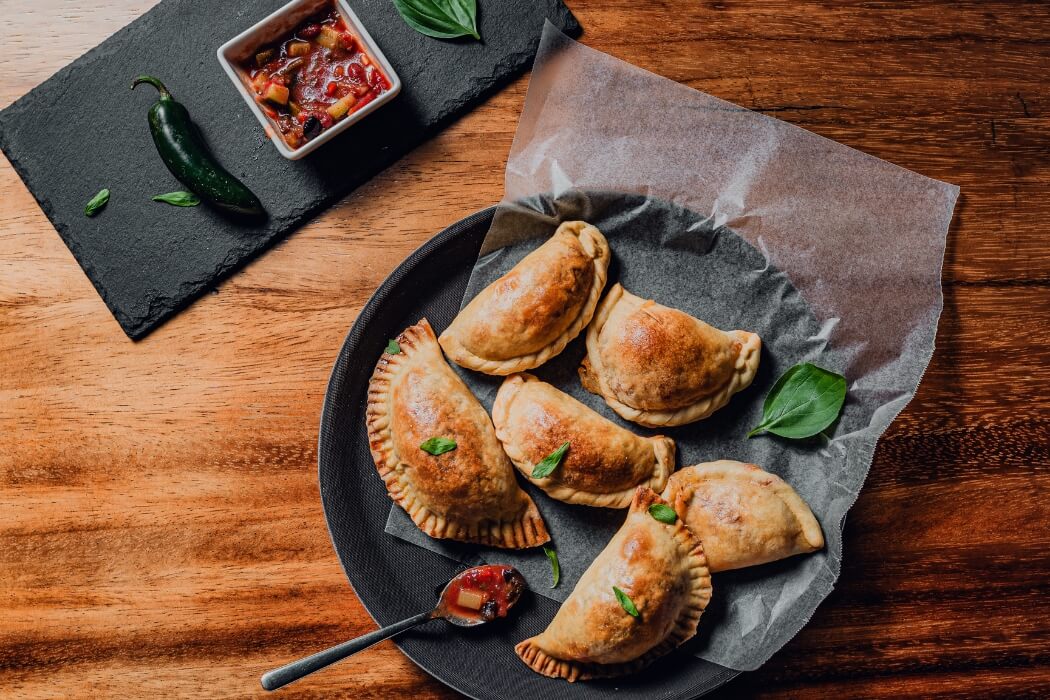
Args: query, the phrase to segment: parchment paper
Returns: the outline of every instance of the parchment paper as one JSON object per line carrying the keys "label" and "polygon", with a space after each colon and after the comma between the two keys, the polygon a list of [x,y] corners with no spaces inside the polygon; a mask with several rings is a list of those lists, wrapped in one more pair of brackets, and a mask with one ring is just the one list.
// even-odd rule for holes
{"label": "parchment paper", "polygon": [[[878,438],[912,397],[930,359],[941,305],[940,274],[946,235],[959,188],[902,169],[788,124],[721,101],[582,46],[549,25],[545,29],[518,130],[507,165],[505,198],[495,217],[465,294],[465,303],[549,236],[559,221],[584,217],[608,236],[615,258],[610,278],[637,294],[679,308],[721,328],[757,331],[764,343],[759,374],[751,387],[706,421],[662,431],[677,440],[680,466],[724,458],[757,463],[792,484],[819,518],[828,544],[822,552],[714,576],[714,594],[693,649],[702,658],[738,670],[755,670],[800,630],[833,587],[841,566],[843,521],[866,477]],[[550,590],[550,568],[541,551],[519,553],[434,541],[421,534],[399,508],[393,506],[386,529],[389,533],[467,563],[496,560],[518,566],[535,592],[561,601],[622,522],[625,512],[561,504],[528,485],[546,520],[562,565],[562,585]],[[744,438],[748,429],[758,423],[765,394],[782,371],[805,360],[846,374],[850,393],[840,421],[827,431],[833,438],[794,442],[771,437]],[[584,354],[582,336],[536,373],[614,421],[644,435],[656,433],[620,420],[599,398],[581,389],[575,370]],[[501,379],[460,370],[461,375],[488,409]]]}

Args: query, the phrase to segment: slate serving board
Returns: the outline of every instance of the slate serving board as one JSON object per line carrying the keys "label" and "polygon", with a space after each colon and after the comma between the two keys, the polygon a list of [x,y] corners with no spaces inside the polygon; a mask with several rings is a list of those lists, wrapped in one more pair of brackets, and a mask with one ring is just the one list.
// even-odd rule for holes
{"label": "slate serving board", "polygon": [[[404,82],[399,97],[314,154],[295,163],[280,156],[215,58],[217,47],[283,5],[288,0],[165,0],[0,113],[0,146],[128,336],[139,339],[317,213],[364,182],[531,65],[546,18],[568,34],[579,34],[580,26],[561,0],[479,0],[478,25],[483,41],[434,39],[417,34],[401,20],[390,0],[351,0],[351,5]],[[220,161],[258,195],[270,215],[263,224],[240,224],[208,207],[176,208],[150,201],[152,195],[182,188],[158,158],[147,127],[146,112],[157,96],[150,90],[130,91],[130,80],[141,72],[157,75],[189,110]],[[85,203],[104,186],[113,192],[109,205],[93,219],[82,214]]]}

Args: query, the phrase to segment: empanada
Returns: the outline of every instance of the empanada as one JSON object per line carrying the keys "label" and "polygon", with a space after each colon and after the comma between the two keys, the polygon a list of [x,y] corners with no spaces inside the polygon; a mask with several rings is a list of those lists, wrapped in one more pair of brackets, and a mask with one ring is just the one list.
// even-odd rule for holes
{"label": "empanada", "polygon": [[[423,532],[432,537],[453,539],[499,547],[521,548],[541,545],[550,539],[537,506],[517,483],[514,470],[498,441],[488,414],[455,372],[446,364],[431,326],[425,318],[399,335],[400,352],[381,356],[369,384],[366,418],[370,448],[378,471],[392,499],[404,509]],[[455,449],[435,456],[422,449],[422,444],[434,437],[455,440]]]}
{"label": "empanada", "polygon": [[537,367],[561,352],[569,341],[576,337],[590,321],[606,282],[610,251],[607,241],[597,228],[581,221],[563,222],[551,238],[530,253],[508,272],[483,290],[463,308],[440,338],[440,343],[450,360],[466,368],[494,375],[505,375]]}
{"label": "empanada", "polygon": [[[648,510],[651,505],[663,502],[651,489],[639,486],[623,526],[590,565],[545,631],[516,645],[515,651],[533,670],[547,676],[574,680],[621,675],[636,671],[695,635],[701,614],[711,597],[711,582],[702,546],[679,519],[669,525],[654,518]],[[639,614],[635,618],[618,599],[613,587],[622,590]]]}
{"label": "empanada", "polygon": [[715,572],[751,566],[821,549],[824,545],[821,527],[810,509],[793,488],[776,475],[766,472],[754,465],[728,460],[722,460],[684,468],[671,476],[663,497],[673,505],[678,515],[703,543],[711,572]]}
{"label": "empanada", "polygon": [[678,426],[705,418],[726,404],[731,396],[750,385],[758,368],[761,346],[760,336],[744,331],[721,331],[681,311],[635,296],[616,283],[602,301],[587,331],[587,355],[579,371],[583,385],[587,390],[602,396],[611,408],[624,418],[648,427]]}
{"label": "empanada", "polygon": [[[569,503],[625,509],[630,504],[636,487],[643,484],[658,492],[663,489],[674,466],[675,446],[672,439],[661,436],[648,438],[635,435],[603,417],[569,395],[529,374],[521,373],[507,377],[497,393],[492,412],[496,433],[506,452],[519,471],[554,498]],[[534,467],[566,442],[569,447],[560,464],[547,478],[531,477]]]}

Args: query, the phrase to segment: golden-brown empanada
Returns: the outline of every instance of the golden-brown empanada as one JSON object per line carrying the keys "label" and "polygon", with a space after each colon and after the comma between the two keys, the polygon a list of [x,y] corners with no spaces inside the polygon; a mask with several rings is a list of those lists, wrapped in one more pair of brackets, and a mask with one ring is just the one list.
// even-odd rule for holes
{"label": "golden-brown empanada", "polygon": [[505,375],[537,367],[558,354],[590,322],[606,282],[610,251],[607,241],[597,228],[581,221],[563,222],[552,237],[524,258],[508,272],[483,290],[463,308],[440,338],[440,343],[450,360],[466,368],[494,375]]}
{"label": "golden-brown empanada", "polygon": [[[539,546],[550,539],[537,506],[517,483],[514,470],[498,441],[488,414],[444,359],[431,325],[424,319],[404,331],[397,339],[401,350],[396,354],[383,353],[370,380],[366,412],[367,431],[373,459],[390,495],[426,535],[500,547],[521,548]],[[436,437],[455,440],[456,449],[436,456],[421,449],[422,443]]]}
{"label": "golden-brown empanada", "polygon": [[689,466],[673,474],[663,495],[675,508],[679,516],[703,543],[711,572],[715,572],[751,566],[821,549],[824,545],[821,527],[810,509],[793,488],[776,475],[764,471],[755,465],[726,460]]}
{"label": "golden-brown empanada", "polygon": [[[569,395],[528,373],[507,376],[497,394],[492,412],[496,433],[508,455],[519,471],[553,498],[570,503],[624,509],[630,504],[637,486],[644,485],[661,492],[674,466],[675,446],[672,439],[661,436],[648,438],[635,435],[603,417]],[[534,467],[566,442],[570,445],[560,464],[547,478],[531,477]]]}
{"label": "golden-brown empanada", "polygon": [[587,332],[587,355],[579,371],[583,385],[587,390],[602,396],[611,408],[624,418],[648,427],[677,426],[703,419],[725,405],[731,396],[750,385],[758,368],[761,346],[760,336],[744,331],[721,331],[683,312],[634,296],[617,283],[609,291],[597,310]]}
{"label": "golden-brown empanada", "polygon": [[[695,635],[699,620],[711,596],[711,582],[702,546],[680,519],[669,525],[654,518],[648,507],[663,502],[651,489],[639,486],[623,526],[590,565],[545,631],[516,645],[515,651],[536,673],[570,680],[615,676],[636,671]],[[635,618],[618,600],[613,587],[625,593],[639,614]]]}

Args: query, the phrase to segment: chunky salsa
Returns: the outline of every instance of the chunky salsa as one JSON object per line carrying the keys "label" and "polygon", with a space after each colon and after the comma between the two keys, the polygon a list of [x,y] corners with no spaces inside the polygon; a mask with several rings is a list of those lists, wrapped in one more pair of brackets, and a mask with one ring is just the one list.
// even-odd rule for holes
{"label": "chunky salsa", "polygon": [[300,24],[289,37],[279,42],[260,48],[244,68],[261,107],[277,126],[289,148],[297,148],[352,113],[360,109],[390,89],[390,82],[367,53],[361,41],[349,31],[341,14],[334,7],[328,11],[313,17]]}
{"label": "chunky salsa", "polygon": [[505,617],[512,606],[516,603],[526,586],[524,579],[513,567],[502,565],[486,565],[469,569],[461,573],[448,584],[444,597],[448,611],[461,618],[489,621],[499,617]]}

